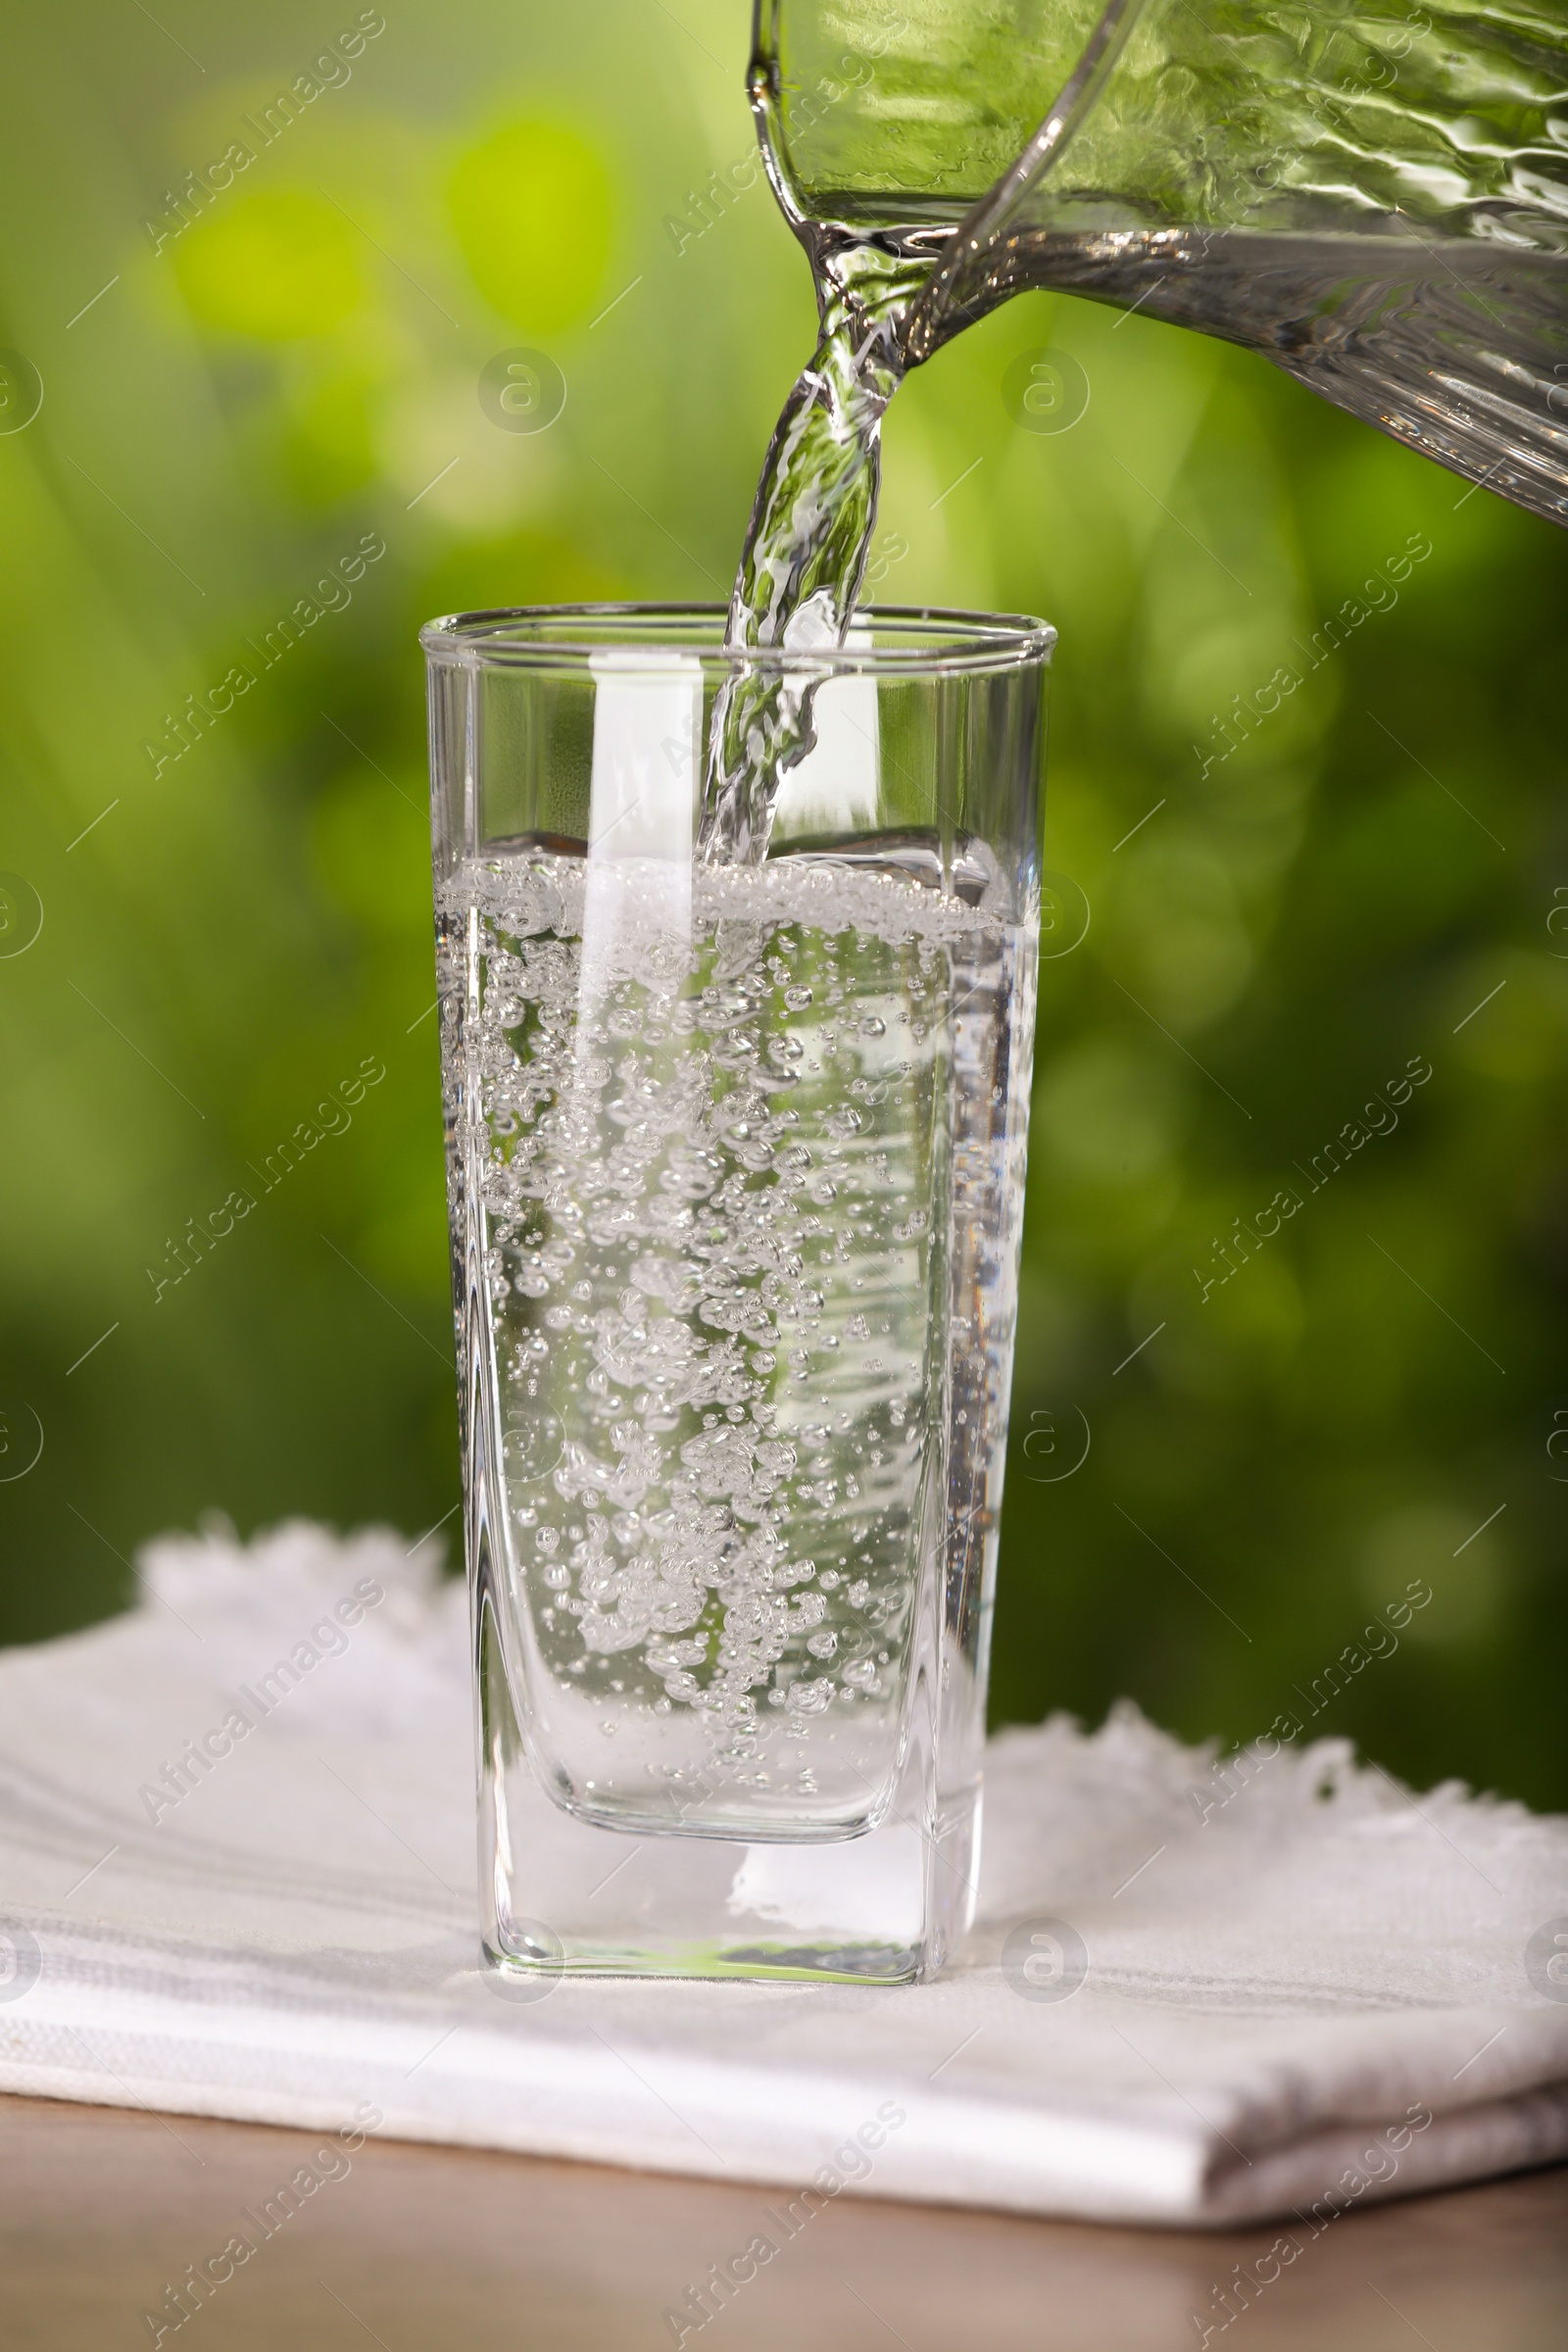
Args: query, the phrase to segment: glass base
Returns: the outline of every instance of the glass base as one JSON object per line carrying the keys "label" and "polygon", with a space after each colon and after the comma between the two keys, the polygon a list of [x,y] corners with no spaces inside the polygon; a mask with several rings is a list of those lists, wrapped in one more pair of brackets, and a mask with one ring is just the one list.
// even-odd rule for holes
{"label": "glass base", "polygon": [[480,1750],[480,1864],[486,1955],[523,1998],[564,1976],[765,1979],[905,1984],[935,1975],[966,1932],[972,1915],[979,1820],[978,1788],[929,1817],[929,1759],[914,1740],[890,1811],[880,1826],[847,1840],[755,1842],[690,1835],[639,1835],[587,1823],[563,1809],[539,1785],[522,1746],[489,1605],[481,1604],[479,1633]]}

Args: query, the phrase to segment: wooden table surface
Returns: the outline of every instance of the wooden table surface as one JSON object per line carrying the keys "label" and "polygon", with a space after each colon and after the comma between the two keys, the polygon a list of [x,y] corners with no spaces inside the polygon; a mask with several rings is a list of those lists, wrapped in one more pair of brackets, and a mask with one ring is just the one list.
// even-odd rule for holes
{"label": "wooden table surface", "polygon": [[[387,2352],[651,2352],[676,2342],[664,2311],[765,2228],[767,2190],[403,2142],[369,2141],[162,2344],[219,2352],[286,2345],[288,2352],[363,2352],[372,2339]],[[847,2198],[818,2215],[699,2331],[707,2352],[1174,2352],[1200,2343],[1193,2311],[1218,2322],[1214,2288],[1274,2241],[1275,2230],[1200,2235],[1046,2222]],[[154,2343],[147,2319],[185,2270],[215,2256],[318,2143],[300,2132],[0,2096],[0,2343],[10,2352],[100,2352]],[[1568,2339],[1568,2167],[1343,2215],[1210,2343],[1267,2352],[1561,2352]]]}

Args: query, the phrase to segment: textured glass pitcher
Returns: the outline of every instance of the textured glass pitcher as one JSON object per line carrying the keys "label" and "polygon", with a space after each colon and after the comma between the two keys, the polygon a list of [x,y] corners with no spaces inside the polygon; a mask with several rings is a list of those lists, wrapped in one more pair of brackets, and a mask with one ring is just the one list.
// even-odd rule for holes
{"label": "textured glass pitcher", "polygon": [[927,265],[924,286],[900,322],[901,360],[911,366],[1011,294],[1031,287],[1079,292],[1259,350],[1300,381],[1399,440],[1555,521],[1568,521],[1568,14],[1559,0],[1114,0],[1101,13],[1094,0],[759,0],[750,90],[774,189],[823,282],[843,278],[868,247]]}

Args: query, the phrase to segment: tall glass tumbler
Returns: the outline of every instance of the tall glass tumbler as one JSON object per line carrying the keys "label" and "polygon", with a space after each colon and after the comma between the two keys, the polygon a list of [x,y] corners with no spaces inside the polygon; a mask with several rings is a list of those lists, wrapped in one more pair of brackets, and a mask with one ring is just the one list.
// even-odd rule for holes
{"label": "tall glass tumbler", "polygon": [[[476,1680],[485,1944],[517,1988],[566,1973],[906,1980],[933,1975],[969,1925],[978,1848],[985,1681],[1016,1300],[1038,925],[1037,807],[1051,629],[1028,618],[898,610],[862,613],[843,650],[731,653],[718,609],[583,606],[461,614],[427,626],[441,1039]],[[731,864],[698,848],[705,753],[715,694],[741,670],[806,705],[815,742],[784,777],[763,860]]]}

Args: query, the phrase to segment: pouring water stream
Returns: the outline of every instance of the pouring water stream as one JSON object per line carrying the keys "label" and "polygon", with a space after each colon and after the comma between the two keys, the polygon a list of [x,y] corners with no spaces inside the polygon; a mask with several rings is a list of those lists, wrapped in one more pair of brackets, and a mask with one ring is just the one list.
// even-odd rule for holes
{"label": "pouring water stream", "polygon": [[[809,125],[797,136],[784,39],[792,21],[826,14],[826,0],[760,0],[751,92],[770,182],[811,264],[821,317],[817,348],[787,400],[766,455],[729,612],[730,645],[802,655],[800,672],[744,671],[718,696],[710,736],[698,854],[707,863],[760,861],[781,778],[811,745],[811,650],[843,643],[854,614],[876,518],[881,418],[906,373],[1013,294],[1033,288],[1074,292],[1244,344],[1365,421],[1554,521],[1568,522],[1568,28],[1533,4],[1505,11],[1487,0],[1453,0],[1436,16],[1385,8],[1352,41],[1296,10],[1235,0],[1198,16],[1185,0],[1110,0],[1053,104],[1011,167],[972,205],[892,186],[878,144],[920,59],[883,34],[886,62],[828,147]],[[878,0],[837,0],[835,25],[887,22]],[[915,14],[950,26],[966,12],[929,0]],[[848,186],[814,176],[834,166]]]}

